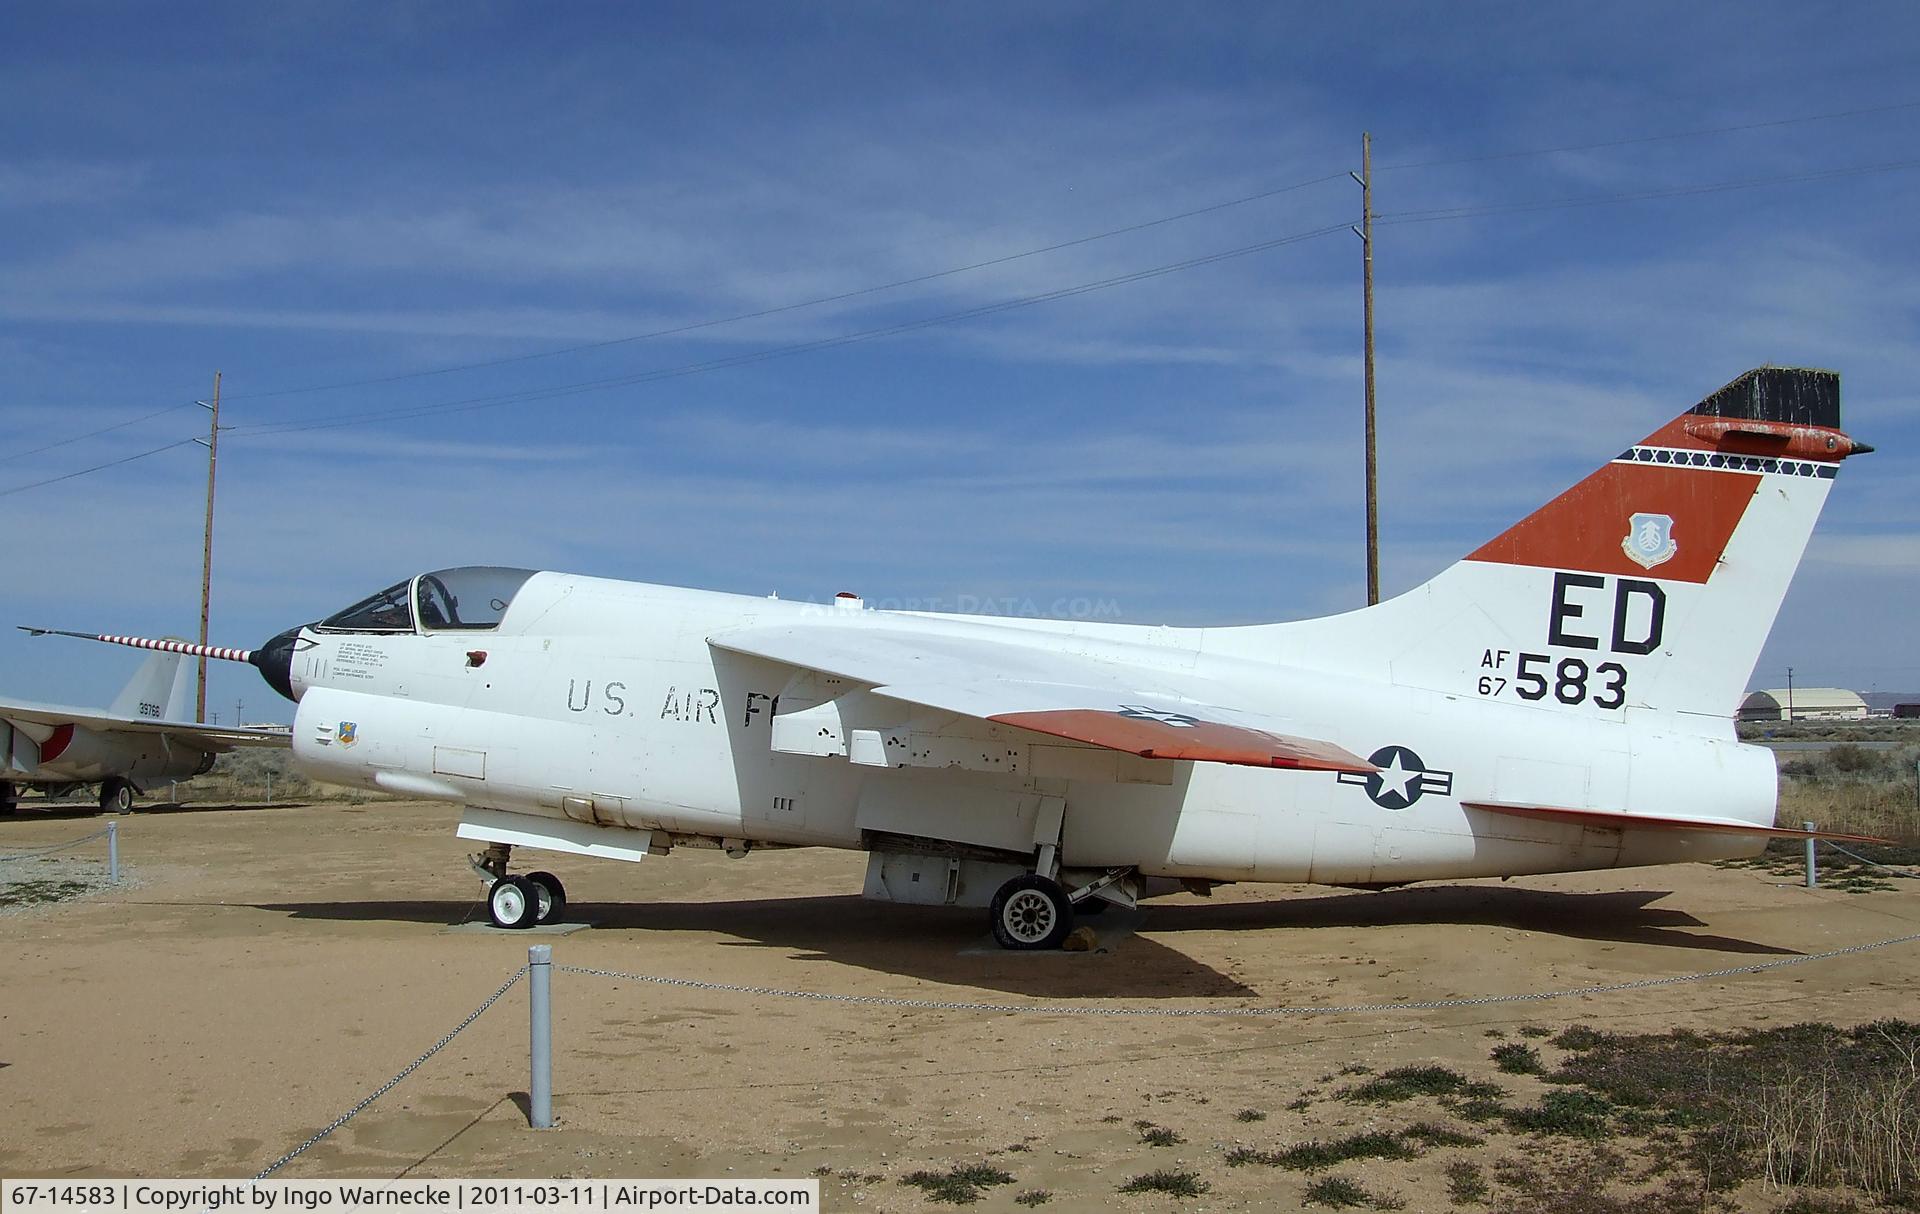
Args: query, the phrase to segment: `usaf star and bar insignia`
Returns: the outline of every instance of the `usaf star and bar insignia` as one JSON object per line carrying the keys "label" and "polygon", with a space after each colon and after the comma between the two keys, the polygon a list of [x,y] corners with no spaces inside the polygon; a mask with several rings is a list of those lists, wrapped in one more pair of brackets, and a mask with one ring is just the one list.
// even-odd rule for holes
{"label": "usaf star and bar insignia", "polygon": [[1382,808],[1396,811],[1408,808],[1427,793],[1451,795],[1454,772],[1429,768],[1417,753],[1403,746],[1389,745],[1374,751],[1367,759],[1380,770],[1370,773],[1343,772],[1338,775],[1338,783],[1364,786],[1367,797]]}

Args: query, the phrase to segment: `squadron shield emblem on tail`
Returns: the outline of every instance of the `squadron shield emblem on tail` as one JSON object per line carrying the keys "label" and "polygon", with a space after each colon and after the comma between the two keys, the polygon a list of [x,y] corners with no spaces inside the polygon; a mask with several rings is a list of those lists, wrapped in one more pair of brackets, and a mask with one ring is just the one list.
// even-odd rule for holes
{"label": "squadron shield emblem on tail", "polygon": [[1622,542],[1622,547],[1627,557],[1643,567],[1650,569],[1671,559],[1677,553],[1677,544],[1672,537],[1673,519],[1665,514],[1636,513],[1631,515],[1629,532]]}

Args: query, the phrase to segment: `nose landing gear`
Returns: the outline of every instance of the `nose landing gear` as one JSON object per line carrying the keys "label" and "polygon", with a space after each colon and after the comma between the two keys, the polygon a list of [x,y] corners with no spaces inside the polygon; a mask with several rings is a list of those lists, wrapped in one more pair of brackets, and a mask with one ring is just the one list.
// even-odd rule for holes
{"label": "nose landing gear", "polygon": [[511,876],[506,872],[511,853],[511,845],[492,843],[483,854],[470,857],[469,862],[475,873],[488,883],[487,904],[491,921],[497,928],[516,929],[560,921],[566,905],[565,889],[558,877],[548,872],[538,871],[522,876]]}

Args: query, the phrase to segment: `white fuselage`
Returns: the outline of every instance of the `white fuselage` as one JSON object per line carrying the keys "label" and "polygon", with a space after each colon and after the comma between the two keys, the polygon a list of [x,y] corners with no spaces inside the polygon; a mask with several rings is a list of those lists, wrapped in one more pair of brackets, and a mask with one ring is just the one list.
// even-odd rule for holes
{"label": "white fuselage", "polygon": [[[871,848],[882,838],[940,840],[1010,854],[1030,853],[1049,813],[1060,813],[1059,862],[1081,868],[1136,867],[1142,874],[1203,879],[1365,884],[1586,869],[1751,855],[1765,844],[1758,836],[1589,827],[1487,814],[1461,802],[1522,802],[1655,816],[1723,818],[1772,825],[1777,777],[1768,752],[1736,743],[1726,719],[1654,711],[1566,712],[1460,688],[1407,685],[1362,662],[1359,673],[1250,656],[1229,630],[1177,629],[874,612],[542,572],[526,582],[496,630],[374,633],[303,630],[290,675],[299,703],[292,740],[297,759],[314,779],[611,829],[759,844]],[[966,717],[845,694],[857,688],[709,646],[709,637],[740,628],[823,619],[853,631],[980,636],[1198,679],[1235,690],[1236,705],[1296,724],[1298,735],[1330,740],[1382,764],[1377,777],[1142,759]],[[774,732],[776,719],[827,701],[840,704],[831,730]]]}

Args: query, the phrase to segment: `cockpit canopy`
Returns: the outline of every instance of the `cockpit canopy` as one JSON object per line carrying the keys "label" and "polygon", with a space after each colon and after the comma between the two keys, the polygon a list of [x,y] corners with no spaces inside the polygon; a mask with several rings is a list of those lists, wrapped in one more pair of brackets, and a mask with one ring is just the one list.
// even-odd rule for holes
{"label": "cockpit canopy", "polygon": [[521,586],[535,573],[531,570],[489,566],[472,566],[440,570],[403,581],[322,620],[314,629],[324,632],[396,633],[422,631],[485,631],[497,627]]}

